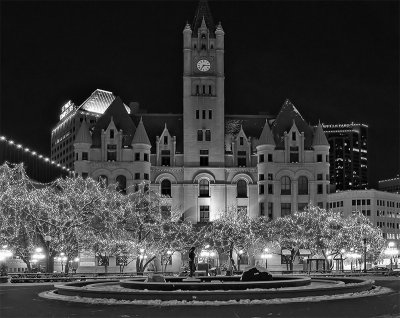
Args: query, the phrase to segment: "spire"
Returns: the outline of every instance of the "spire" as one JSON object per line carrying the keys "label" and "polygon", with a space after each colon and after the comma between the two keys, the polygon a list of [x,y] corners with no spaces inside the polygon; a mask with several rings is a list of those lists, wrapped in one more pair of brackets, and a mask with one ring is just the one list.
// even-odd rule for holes
{"label": "spire", "polygon": [[74,143],[83,143],[92,144],[92,139],[91,135],[89,131],[89,128],[86,122],[86,120],[83,120],[79,130],[76,136]]}
{"label": "spire", "polygon": [[268,122],[267,118],[264,127],[260,136],[258,145],[271,145],[275,146],[275,142],[270,128]]}
{"label": "spire", "polygon": [[319,123],[314,133],[313,144],[311,145],[315,146],[320,145],[329,146],[329,143],[323,130],[321,123],[319,121]]}
{"label": "spire", "polygon": [[151,144],[146,131],[141,117],[140,121],[136,129],[132,142],[132,144],[146,144],[150,146],[151,146]]}
{"label": "spire", "polygon": [[215,26],[208,3],[206,0],[200,0],[198,5],[194,19],[192,25],[193,34],[197,37],[197,32],[199,28],[203,26],[203,21],[208,29],[210,30],[210,36],[214,35],[215,30]]}

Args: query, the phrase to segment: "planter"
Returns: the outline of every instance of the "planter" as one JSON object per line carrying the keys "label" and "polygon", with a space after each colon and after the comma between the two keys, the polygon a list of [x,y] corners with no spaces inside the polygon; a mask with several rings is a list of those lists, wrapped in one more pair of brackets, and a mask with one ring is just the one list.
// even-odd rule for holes
{"label": "planter", "polygon": [[7,283],[9,278],[8,276],[0,276],[0,283]]}

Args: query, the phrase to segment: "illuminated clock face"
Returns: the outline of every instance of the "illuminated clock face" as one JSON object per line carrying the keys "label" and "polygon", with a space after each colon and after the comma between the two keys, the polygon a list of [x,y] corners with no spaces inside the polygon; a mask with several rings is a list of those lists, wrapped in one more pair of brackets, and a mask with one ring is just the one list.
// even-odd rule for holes
{"label": "illuminated clock face", "polygon": [[198,70],[203,71],[201,72],[205,72],[209,70],[210,70],[210,62],[208,60],[202,59],[198,61],[197,66]]}

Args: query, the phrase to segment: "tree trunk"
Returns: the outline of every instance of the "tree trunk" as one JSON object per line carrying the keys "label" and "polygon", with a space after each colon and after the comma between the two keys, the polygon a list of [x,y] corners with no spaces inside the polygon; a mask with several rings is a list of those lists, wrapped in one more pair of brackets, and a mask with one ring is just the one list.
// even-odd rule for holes
{"label": "tree trunk", "polygon": [[30,273],[32,270],[29,260],[29,259],[22,257],[21,258],[23,261],[27,266],[27,271]]}

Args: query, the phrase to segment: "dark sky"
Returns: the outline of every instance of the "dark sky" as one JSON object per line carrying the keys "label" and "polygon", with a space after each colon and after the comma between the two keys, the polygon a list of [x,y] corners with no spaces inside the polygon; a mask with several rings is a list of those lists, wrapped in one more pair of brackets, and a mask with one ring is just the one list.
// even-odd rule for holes
{"label": "dark sky", "polygon": [[[244,2],[210,1],[210,5],[215,22],[221,21],[225,31],[226,113],[252,113],[265,112],[277,114],[285,98],[289,98],[312,125],[319,121],[326,123],[362,122],[369,124],[369,159],[370,181],[374,187],[378,179],[394,177],[399,171],[400,136],[399,120],[399,1],[376,1],[346,1]],[[1,1],[1,105],[0,132],[32,149],[50,155],[50,130],[57,124],[61,105],[69,99],[80,105],[97,88],[109,90],[120,96],[124,102],[137,101],[150,112],[182,113],[182,31],[186,21],[192,22],[198,2],[141,2],[133,1],[115,2],[73,1],[69,2]]]}

